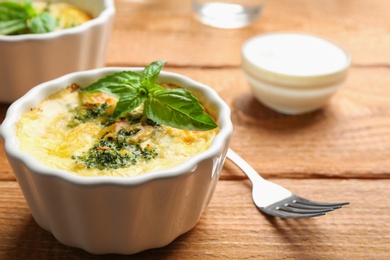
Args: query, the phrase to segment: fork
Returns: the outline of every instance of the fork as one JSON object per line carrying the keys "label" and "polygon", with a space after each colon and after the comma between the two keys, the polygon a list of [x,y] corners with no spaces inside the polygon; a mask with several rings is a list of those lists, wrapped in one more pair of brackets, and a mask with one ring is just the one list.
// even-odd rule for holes
{"label": "fork", "polygon": [[335,203],[330,203],[316,202],[305,199],[294,194],[285,188],[264,179],[243,159],[237,154],[229,148],[227,154],[227,158],[231,160],[235,164],[245,173],[252,183],[252,195],[255,205],[263,212],[270,215],[283,218],[310,218],[325,215],[325,213],[341,208],[342,206],[350,204],[349,202]]}

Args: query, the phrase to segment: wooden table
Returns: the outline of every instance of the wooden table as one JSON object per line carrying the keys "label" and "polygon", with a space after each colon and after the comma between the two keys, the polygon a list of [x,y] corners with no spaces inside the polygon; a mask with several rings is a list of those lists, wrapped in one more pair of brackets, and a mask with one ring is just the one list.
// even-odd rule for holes
{"label": "wooden table", "polygon": [[[169,60],[165,70],[183,74],[214,88],[231,107],[234,130],[231,147],[251,164],[262,176],[282,185],[307,198],[330,201],[350,201],[351,205],[319,218],[299,220],[267,217],[258,211],[252,203],[250,181],[230,162],[226,162],[213,199],[194,229],[178,238],[168,246],[143,252],[128,258],[189,259],[360,259],[389,259],[390,255],[390,29],[390,0],[267,0],[262,18],[247,28],[228,30],[212,28],[199,23],[193,16],[190,1],[170,0],[149,0],[146,4],[127,0],[116,0],[117,13],[107,58],[107,66],[144,66],[154,60],[163,59]],[[317,34],[335,41],[351,51],[353,63],[346,83],[323,109],[305,115],[293,116],[282,115],[263,106],[252,97],[249,86],[240,69],[240,46],[246,39],[257,34],[276,31],[299,31]],[[125,256],[93,256],[81,250],[63,246],[49,233],[41,229],[34,221],[7,161],[1,143],[0,157],[0,259],[121,259]],[[0,118],[2,122],[7,105],[2,103]]]}

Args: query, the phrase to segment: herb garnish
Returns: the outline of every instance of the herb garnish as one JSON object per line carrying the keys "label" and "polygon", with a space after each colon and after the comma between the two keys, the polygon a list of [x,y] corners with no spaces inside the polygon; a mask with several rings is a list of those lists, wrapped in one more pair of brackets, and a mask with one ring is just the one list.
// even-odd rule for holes
{"label": "herb garnish", "polygon": [[126,71],[118,72],[107,76],[90,85],[86,88],[78,90],[82,92],[102,92],[115,97],[119,99],[113,113],[114,118],[120,117],[133,110],[142,104],[144,108],[143,112],[147,119],[149,119],[159,124],[181,129],[196,130],[210,130],[217,127],[215,121],[205,112],[198,99],[192,95],[192,93],[183,88],[169,89],[165,89],[156,83],[160,72],[166,61],[155,61],[145,67],[142,72]]}
{"label": "herb garnish", "polygon": [[81,155],[72,155],[72,159],[76,161],[76,164],[80,164],[87,168],[95,168],[102,170],[124,168],[137,164],[142,159],[147,161],[152,159],[159,155],[156,148],[147,146],[143,148],[137,143],[133,142],[129,139],[140,131],[140,129],[131,130],[129,131],[122,129],[117,134],[116,138],[106,138],[105,134],[102,137],[97,144],[96,144],[86,152]]}
{"label": "herb garnish", "polygon": [[32,33],[34,34],[39,33],[45,33],[53,31],[57,25],[57,21],[51,14],[46,11],[39,13],[37,11],[33,6],[30,0],[24,0],[23,3],[18,3],[10,1],[2,2],[0,4],[0,34],[7,35],[25,34]]}
{"label": "herb garnish", "polygon": [[106,111],[109,106],[106,102],[102,104],[86,104],[79,106],[74,109],[74,115],[70,122],[68,123],[68,127],[73,128],[81,124],[88,122],[90,122],[98,118],[104,119],[103,118],[107,115]]}

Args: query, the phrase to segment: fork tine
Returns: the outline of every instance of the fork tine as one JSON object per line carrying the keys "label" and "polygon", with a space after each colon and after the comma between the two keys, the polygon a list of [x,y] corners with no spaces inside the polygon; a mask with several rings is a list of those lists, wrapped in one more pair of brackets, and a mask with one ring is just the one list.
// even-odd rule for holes
{"label": "fork tine", "polygon": [[342,206],[350,204],[349,202],[334,203],[316,202],[305,199],[302,198],[297,196],[293,201],[294,203],[303,205],[307,206],[322,207],[331,207],[335,209],[337,208],[341,208]]}
{"label": "fork tine", "polygon": [[321,216],[325,215],[325,213],[321,212],[322,213],[304,214],[303,214],[287,212],[280,210],[274,210],[270,211],[268,210],[263,212],[277,217],[286,218],[309,218]]}
{"label": "fork tine", "polygon": [[323,213],[325,213],[333,210],[333,208],[323,208],[311,209],[307,209],[291,207],[287,204],[288,205],[283,205],[275,208],[278,210],[282,210],[287,212],[303,214]]}
{"label": "fork tine", "polygon": [[345,205],[349,204],[349,202],[337,203],[329,203],[313,202],[294,195],[289,198],[275,203],[266,207],[260,207],[260,210],[270,215],[283,218],[309,218],[321,216],[325,215],[325,213],[338,209]]}
{"label": "fork tine", "polygon": [[291,207],[302,209],[330,209],[328,208],[334,209],[338,209],[342,207],[340,206],[331,206],[333,207],[325,206],[311,205],[301,204],[303,203],[292,202],[291,204],[287,204]]}

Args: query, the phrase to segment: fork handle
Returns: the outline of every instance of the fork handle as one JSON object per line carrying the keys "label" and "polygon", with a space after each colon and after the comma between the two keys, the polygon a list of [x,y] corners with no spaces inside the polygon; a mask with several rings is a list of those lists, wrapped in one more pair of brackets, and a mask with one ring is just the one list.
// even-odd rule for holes
{"label": "fork handle", "polygon": [[265,179],[260,176],[258,172],[253,169],[244,159],[237,154],[231,149],[229,147],[227,154],[227,158],[229,159],[241,169],[248,177],[253,184],[257,182],[265,181]]}

